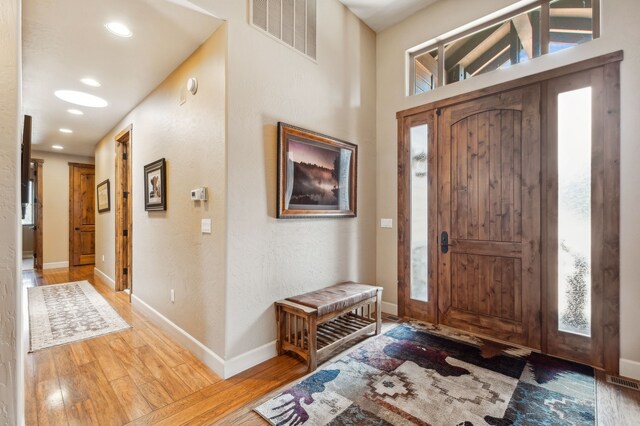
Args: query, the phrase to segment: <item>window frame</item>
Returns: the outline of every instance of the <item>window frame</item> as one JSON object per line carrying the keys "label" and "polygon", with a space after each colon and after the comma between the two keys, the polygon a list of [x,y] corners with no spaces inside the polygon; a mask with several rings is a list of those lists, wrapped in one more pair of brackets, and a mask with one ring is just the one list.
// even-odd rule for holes
{"label": "window frame", "polygon": [[[537,0],[528,4],[462,31],[457,32],[446,38],[428,44],[414,51],[408,50],[409,72],[409,77],[407,91],[407,96],[414,96],[420,94],[415,92],[415,58],[436,48],[438,49],[438,68],[434,86],[430,91],[446,85],[445,83],[444,54],[444,50],[446,45],[460,39],[476,33],[500,23],[507,21],[519,15],[540,7],[540,57],[549,53],[550,37],[550,5],[554,0]],[[596,39],[600,37],[600,0],[592,0],[592,39]]]}

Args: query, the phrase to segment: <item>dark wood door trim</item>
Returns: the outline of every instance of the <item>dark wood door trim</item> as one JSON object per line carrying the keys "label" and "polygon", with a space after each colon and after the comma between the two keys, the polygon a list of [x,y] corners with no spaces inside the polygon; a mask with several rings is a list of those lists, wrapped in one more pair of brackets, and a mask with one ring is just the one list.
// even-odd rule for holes
{"label": "dark wood door trim", "polygon": [[42,270],[43,266],[43,211],[44,189],[43,185],[44,181],[43,168],[44,160],[40,159],[32,159],[35,169],[35,194],[34,194],[36,206],[34,238],[34,269],[38,270]]}
{"label": "dark wood door trim", "polygon": [[116,291],[130,290],[130,296],[132,291],[132,248],[133,232],[132,209],[131,155],[132,147],[132,125],[129,125],[115,136],[115,143],[116,157],[115,166],[115,232],[116,248],[115,259]]}
{"label": "dark wood door trim", "polygon": [[[600,330],[603,343],[600,347],[602,361],[598,363],[590,360],[578,359],[617,375],[619,369],[620,347],[619,325],[620,317],[619,247],[620,205],[620,62],[624,58],[621,51],[526,78],[403,111],[398,113],[398,292],[399,315],[421,317],[405,306],[408,292],[407,268],[410,262],[408,246],[410,213],[407,207],[409,190],[408,174],[407,135],[408,123],[417,122],[439,110],[442,106],[456,105],[466,101],[478,99],[523,85],[539,84],[541,88],[541,115],[539,124],[541,131],[540,158],[540,174],[543,195],[549,190],[550,175],[556,172],[551,163],[555,157],[549,145],[549,129],[554,125],[547,109],[549,98],[549,83],[552,79],[599,68],[595,73],[603,82],[594,101],[601,100],[600,104],[594,106],[594,112],[603,115],[601,129],[593,130],[604,140],[604,146],[598,152],[602,168],[598,175],[596,184],[605,189],[598,198],[602,211],[596,214],[603,227],[598,233],[601,247],[594,247],[600,260],[596,264],[600,271],[603,306],[600,315],[602,319]],[[556,199],[546,194],[540,201],[541,220],[539,226],[542,242],[539,251],[541,266],[541,315],[535,321],[541,324],[540,346],[544,353],[553,352],[547,335],[552,322],[549,310],[551,294],[556,289],[549,286],[550,267],[549,238],[550,230],[548,213]],[[554,352],[555,355],[576,360],[570,353]],[[434,184],[439,188],[444,184],[438,181]],[[468,249],[475,249],[470,242]],[[514,247],[504,247],[508,251]]]}
{"label": "dark wood door trim", "polygon": [[520,78],[471,92],[429,103],[397,112],[396,117],[397,119],[436,109],[479,98],[479,97],[491,95],[503,92],[528,85],[538,83],[555,78],[594,68],[601,67],[605,65],[619,62],[623,60],[623,50],[614,52],[553,69],[533,75]]}

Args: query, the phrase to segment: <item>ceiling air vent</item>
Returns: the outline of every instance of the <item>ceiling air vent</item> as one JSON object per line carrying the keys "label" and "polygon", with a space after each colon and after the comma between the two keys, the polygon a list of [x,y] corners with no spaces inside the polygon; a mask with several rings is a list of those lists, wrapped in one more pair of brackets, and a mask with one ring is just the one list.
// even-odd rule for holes
{"label": "ceiling air vent", "polygon": [[254,26],[264,31],[282,42],[315,60],[316,56],[316,0],[251,0],[251,21]]}
{"label": "ceiling air vent", "polygon": [[606,377],[608,383],[610,383],[627,388],[635,390],[640,391],[640,384],[634,381],[629,380],[621,377],[608,375]]}

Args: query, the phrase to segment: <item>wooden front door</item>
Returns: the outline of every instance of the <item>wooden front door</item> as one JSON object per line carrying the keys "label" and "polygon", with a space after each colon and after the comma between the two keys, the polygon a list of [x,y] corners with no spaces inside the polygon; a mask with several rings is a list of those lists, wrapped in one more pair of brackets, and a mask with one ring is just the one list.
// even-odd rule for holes
{"label": "wooden front door", "polygon": [[440,247],[438,253],[438,315],[439,323],[540,349],[540,291],[541,287],[540,246],[540,92],[539,84],[443,108],[440,112],[438,150],[438,235]]}
{"label": "wooden front door", "polygon": [[76,266],[94,264],[95,260],[95,173],[93,165],[69,163],[70,171],[69,197],[70,201],[69,222],[70,227],[69,256],[70,266]]}

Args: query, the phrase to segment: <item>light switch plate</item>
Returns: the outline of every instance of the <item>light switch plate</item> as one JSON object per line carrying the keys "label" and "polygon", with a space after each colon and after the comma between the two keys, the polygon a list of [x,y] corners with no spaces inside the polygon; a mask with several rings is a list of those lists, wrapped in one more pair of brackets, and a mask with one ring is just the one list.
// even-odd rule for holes
{"label": "light switch plate", "polygon": [[392,228],[393,226],[393,222],[391,218],[382,218],[380,221],[380,227],[383,228]]}
{"label": "light switch plate", "polygon": [[204,234],[211,234],[212,230],[212,223],[211,219],[202,219],[201,222],[201,232]]}

